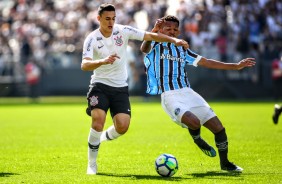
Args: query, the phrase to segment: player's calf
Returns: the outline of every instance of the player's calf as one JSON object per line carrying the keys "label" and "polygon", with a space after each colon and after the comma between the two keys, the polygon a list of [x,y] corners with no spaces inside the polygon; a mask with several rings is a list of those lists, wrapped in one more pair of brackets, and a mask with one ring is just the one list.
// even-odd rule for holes
{"label": "player's calf", "polygon": [[188,127],[189,132],[193,139],[195,144],[201,149],[203,153],[207,155],[207,156],[214,157],[216,156],[216,152],[212,146],[211,146],[205,141],[201,138],[200,133],[200,128],[195,130],[193,130],[189,128]]}

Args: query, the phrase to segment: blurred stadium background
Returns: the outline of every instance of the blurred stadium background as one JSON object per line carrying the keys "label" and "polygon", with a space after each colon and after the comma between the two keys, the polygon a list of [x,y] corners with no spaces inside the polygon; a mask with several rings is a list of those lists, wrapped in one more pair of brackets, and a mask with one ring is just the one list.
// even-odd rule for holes
{"label": "blurred stadium background", "polygon": [[[278,91],[274,94],[275,85],[272,76],[272,63],[280,57],[282,49],[282,0],[138,0],[49,0],[0,0],[0,97],[29,96],[31,89],[41,96],[85,96],[88,88],[91,72],[82,72],[80,68],[83,41],[87,34],[98,27],[98,23],[96,19],[98,6],[102,3],[113,3],[116,7],[117,23],[126,24],[145,30],[151,30],[156,20],[166,14],[176,15],[181,21],[181,37],[189,41],[192,50],[206,57],[229,62],[236,62],[245,57],[256,57],[257,67],[240,71],[219,71],[200,68],[187,67],[187,71],[192,87],[206,98],[213,99],[271,99],[281,97],[282,92]],[[132,96],[145,96],[145,87],[146,79],[142,63],[143,56],[139,49],[141,42],[131,42],[128,52],[128,65],[130,72],[129,88]],[[33,90],[27,83],[27,67],[30,62],[36,64],[40,70],[40,80]],[[281,89],[282,83],[278,83],[277,87]]]}

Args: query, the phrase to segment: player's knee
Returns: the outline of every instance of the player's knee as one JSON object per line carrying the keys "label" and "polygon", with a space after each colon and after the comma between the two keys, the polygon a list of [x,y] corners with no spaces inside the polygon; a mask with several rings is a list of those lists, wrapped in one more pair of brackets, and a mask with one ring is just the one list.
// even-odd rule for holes
{"label": "player's knee", "polygon": [[200,122],[198,121],[191,121],[187,126],[193,130],[199,129],[201,126]]}
{"label": "player's knee", "polygon": [[204,125],[204,126],[214,133],[217,133],[223,130],[224,128],[224,127],[220,121],[217,117],[215,117],[207,121]]}
{"label": "player's knee", "polygon": [[99,132],[103,131],[103,126],[99,124],[92,124],[92,128],[97,131]]}
{"label": "player's knee", "polygon": [[201,126],[200,122],[196,120],[197,121],[191,121],[183,123],[190,128],[190,129],[195,130],[200,128]]}
{"label": "player's knee", "polygon": [[121,123],[123,124],[118,124],[120,125],[116,126],[116,129],[117,133],[121,134],[125,134],[128,130],[129,128],[129,124],[125,123]]}
{"label": "player's knee", "polygon": [[103,131],[104,125],[105,122],[101,119],[93,119],[92,122],[92,128],[95,129],[95,130],[101,132],[99,131]]}

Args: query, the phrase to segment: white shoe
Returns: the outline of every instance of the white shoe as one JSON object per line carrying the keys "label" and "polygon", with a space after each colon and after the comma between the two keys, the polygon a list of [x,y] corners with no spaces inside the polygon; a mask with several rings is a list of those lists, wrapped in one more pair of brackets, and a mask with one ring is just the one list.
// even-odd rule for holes
{"label": "white shoe", "polygon": [[96,175],[97,173],[97,165],[95,161],[94,163],[90,164],[88,164],[87,170],[87,174],[92,175]]}
{"label": "white shoe", "polygon": [[228,162],[224,165],[221,164],[221,169],[226,171],[233,172],[242,172],[243,170],[244,169],[240,167],[231,162]]}

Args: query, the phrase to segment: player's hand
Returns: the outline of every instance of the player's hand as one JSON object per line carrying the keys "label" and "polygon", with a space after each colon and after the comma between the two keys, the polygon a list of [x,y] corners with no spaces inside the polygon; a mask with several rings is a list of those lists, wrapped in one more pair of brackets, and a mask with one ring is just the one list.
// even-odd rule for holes
{"label": "player's hand", "polygon": [[238,63],[238,70],[242,69],[246,67],[252,67],[256,64],[255,59],[256,58],[246,58],[242,60]]}
{"label": "player's hand", "polygon": [[165,20],[161,19],[157,19],[156,23],[155,24],[153,30],[152,28],[152,32],[155,32],[156,33],[161,29],[162,25],[163,24]]}
{"label": "player's hand", "polygon": [[115,53],[116,54],[112,54],[106,58],[105,57],[104,64],[112,64],[117,60],[115,59],[120,59],[120,57]]}
{"label": "player's hand", "polygon": [[189,45],[187,41],[186,43],[186,41],[182,39],[177,39],[176,37],[175,44],[177,46],[183,46],[185,50],[189,48]]}

